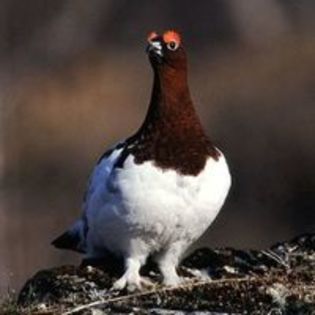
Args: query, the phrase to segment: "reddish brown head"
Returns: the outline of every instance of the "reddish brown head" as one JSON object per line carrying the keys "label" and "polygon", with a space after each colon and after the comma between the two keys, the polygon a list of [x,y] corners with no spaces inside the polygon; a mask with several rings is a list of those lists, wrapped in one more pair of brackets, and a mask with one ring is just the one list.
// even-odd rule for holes
{"label": "reddish brown head", "polygon": [[148,33],[147,41],[148,43],[147,50],[152,66],[156,69],[163,67],[169,67],[177,69],[186,68],[186,55],[182,43],[181,37],[179,33],[173,30],[169,30],[160,35],[155,32]]}
{"label": "reddish brown head", "polygon": [[136,163],[142,163],[146,161],[153,161],[155,165],[165,170],[170,169],[175,170],[182,174],[196,176],[203,170],[207,160],[210,156],[217,160],[219,154],[205,134],[194,108],[190,95],[187,79],[187,70],[186,57],[181,38],[179,34],[175,31],[168,31],[160,35],[155,32],[151,32],[147,37],[148,45],[147,51],[154,70],[154,75],[153,86],[149,108],[145,120],[135,135],[128,139],[126,148],[123,152],[120,159],[115,165],[120,168],[129,154],[133,155]]}

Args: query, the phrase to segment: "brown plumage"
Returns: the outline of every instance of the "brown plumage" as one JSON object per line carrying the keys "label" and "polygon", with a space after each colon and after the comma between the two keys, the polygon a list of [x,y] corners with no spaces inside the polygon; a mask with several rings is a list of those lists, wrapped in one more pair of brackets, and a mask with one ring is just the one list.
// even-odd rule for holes
{"label": "brown plumage", "polygon": [[149,45],[155,42],[161,43],[161,48],[163,52],[163,57],[153,51],[149,51],[149,57],[154,73],[154,77],[152,93],[149,108],[144,122],[136,134],[127,140],[128,145],[122,155],[116,166],[122,166],[125,159],[130,153],[134,155],[136,163],[143,163],[144,161],[153,160],[156,165],[164,169],[175,169],[180,173],[186,175],[198,175],[205,165],[207,158],[210,156],[217,160],[220,154],[215,148],[204,132],[202,126],[194,108],[191,98],[187,78],[187,60],[185,51],[178,33],[174,31],[169,31],[160,36],[153,32],[148,36]]}

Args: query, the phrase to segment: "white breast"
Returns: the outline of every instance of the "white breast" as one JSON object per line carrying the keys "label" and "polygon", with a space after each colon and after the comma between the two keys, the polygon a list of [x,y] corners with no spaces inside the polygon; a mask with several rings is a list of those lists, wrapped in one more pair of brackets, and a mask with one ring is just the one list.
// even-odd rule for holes
{"label": "white breast", "polygon": [[98,165],[92,177],[90,193],[86,203],[86,212],[89,226],[88,241],[88,249],[93,256],[98,249],[106,248],[124,254],[134,239],[139,239],[145,251],[156,252],[178,240],[183,240],[188,246],[200,236],[214,220],[222,206],[226,197],[231,183],[231,179],[225,159],[222,153],[218,161],[209,158],[203,171],[197,176],[183,176],[172,170],[163,170],[155,166],[151,160],[140,164],[135,164],[133,156],[129,156],[126,160],[123,167],[113,169],[113,165],[120,152],[115,150],[112,155]]}

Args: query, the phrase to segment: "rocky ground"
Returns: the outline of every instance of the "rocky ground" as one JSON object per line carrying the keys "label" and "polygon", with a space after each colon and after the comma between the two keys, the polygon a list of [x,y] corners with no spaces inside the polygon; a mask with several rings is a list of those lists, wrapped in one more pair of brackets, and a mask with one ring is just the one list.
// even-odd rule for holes
{"label": "rocky ground", "polygon": [[122,273],[122,262],[113,257],[109,257],[104,261],[84,261],[80,267],[72,266],[66,266],[40,271],[26,283],[19,295],[17,305],[10,314],[90,314],[96,315],[107,314],[123,314],[127,313],[140,314],[220,314],[224,313],[233,314],[315,314],[315,234],[306,234],[287,242],[278,243],[266,250],[237,250],[230,248],[212,250],[207,248],[197,250],[182,262],[179,272],[188,280],[179,287],[164,287],[160,285],[160,276],[154,264],[150,262],[141,272],[157,284],[153,289],[133,293],[112,291],[110,289],[114,280]]}

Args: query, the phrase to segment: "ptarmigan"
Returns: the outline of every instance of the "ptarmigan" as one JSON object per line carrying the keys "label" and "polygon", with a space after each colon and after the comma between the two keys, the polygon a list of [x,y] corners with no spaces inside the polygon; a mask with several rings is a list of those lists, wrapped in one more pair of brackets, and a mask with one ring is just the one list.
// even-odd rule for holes
{"label": "ptarmigan", "polygon": [[191,244],[199,238],[212,223],[223,205],[231,184],[230,173],[223,153],[215,147],[205,134],[192,102],[187,81],[187,69],[186,54],[179,34],[174,31],[168,31],[161,35],[153,32],[148,36],[147,51],[154,75],[152,94],[147,115],[140,129],[133,135],[105,152],[96,165],[90,179],[83,206],[83,215],[70,229],[53,242],[56,247],[76,250],[85,253],[87,257],[100,257],[107,250],[124,257],[125,273],[114,283],[114,288],[140,289],[146,282],[138,272],[149,256],[156,261],[163,277],[163,283],[167,285],[177,285],[180,281],[176,268],[183,254]]}

